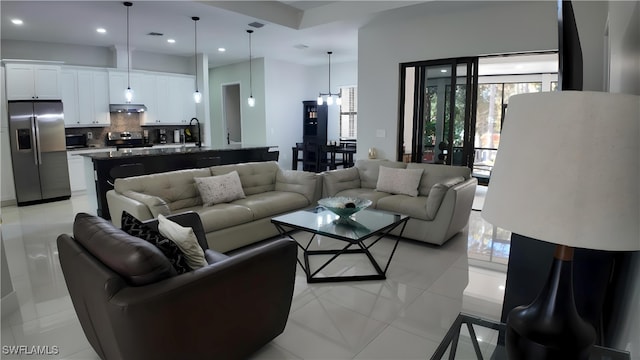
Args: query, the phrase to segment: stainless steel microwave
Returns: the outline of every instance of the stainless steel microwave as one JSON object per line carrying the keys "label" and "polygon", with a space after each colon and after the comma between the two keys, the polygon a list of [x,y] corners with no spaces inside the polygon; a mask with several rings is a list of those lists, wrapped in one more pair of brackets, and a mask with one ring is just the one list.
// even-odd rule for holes
{"label": "stainless steel microwave", "polygon": [[67,134],[66,137],[66,149],[82,148],[87,147],[87,138],[86,134]]}

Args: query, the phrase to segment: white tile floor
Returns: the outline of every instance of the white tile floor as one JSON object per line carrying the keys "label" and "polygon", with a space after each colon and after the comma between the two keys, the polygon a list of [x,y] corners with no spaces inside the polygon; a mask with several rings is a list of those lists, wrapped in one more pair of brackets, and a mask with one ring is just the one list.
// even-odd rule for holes
{"label": "white tile floor", "polygon": [[[384,281],[351,282],[327,284],[307,284],[304,274],[299,268],[289,321],[284,332],[252,357],[252,359],[428,359],[460,311],[499,320],[505,281],[504,266],[477,256],[478,249],[469,245],[478,242],[470,235],[493,229],[481,220],[479,211],[472,211],[469,228],[440,247],[401,240]],[[19,310],[2,318],[1,345],[43,345],[56,346],[59,353],[48,357],[3,355],[2,359],[98,359],[83,333],[72,306],[60,268],[55,240],[58,234],[71,232],[72,220],[76,212],[96,213],[88,207],[86,196],[78,195],[69,200],[27,207],[2,207],[2,233],[10,273],[20,306]],[[346,259],[334,265],[334,270],[348,273],[363,271],[365,263]],[[374,253],[376,257],[384,257],[392,244],[392,239],[384,239]],[[481,208],[484,189],[480,188],[473,208]]]}

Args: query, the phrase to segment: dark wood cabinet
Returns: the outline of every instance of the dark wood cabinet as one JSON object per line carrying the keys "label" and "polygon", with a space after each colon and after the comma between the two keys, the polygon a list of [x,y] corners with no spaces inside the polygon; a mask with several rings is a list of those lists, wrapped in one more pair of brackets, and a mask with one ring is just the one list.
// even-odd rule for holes
{"label": "dark wood cabinet", "polygon": [[327,144],[327,118],[328,108],[326,104],[318,105],[316,101],[303,101],[303,171],[319,172],[322,171],[320,164],[323,157],[326,158],[326,154],[321,151],[321,146]]}

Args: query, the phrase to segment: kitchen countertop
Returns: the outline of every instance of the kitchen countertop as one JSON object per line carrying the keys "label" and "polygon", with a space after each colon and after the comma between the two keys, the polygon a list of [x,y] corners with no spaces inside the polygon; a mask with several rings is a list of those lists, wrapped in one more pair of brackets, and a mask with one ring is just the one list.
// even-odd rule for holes
{"label": "kitchen countertop", "polygon": [[191,153],[202,153],[220,151],[249,150],[254,149],[277,148],[273,146],[254,146],[230,145],[216,148],[208,147],[204,147],[199,148],[194,146],[189,146],[183,147],[178,145],[170,147],[165,147],[133,148],[128,148],[117,150],[114,148],[110,148],[110,150],[100,151],[93,150],[85,153],[79,153],[79,155],[91,158],[97,160],[111,159],[129,157],[141,157],[152,156],[173,155]]}

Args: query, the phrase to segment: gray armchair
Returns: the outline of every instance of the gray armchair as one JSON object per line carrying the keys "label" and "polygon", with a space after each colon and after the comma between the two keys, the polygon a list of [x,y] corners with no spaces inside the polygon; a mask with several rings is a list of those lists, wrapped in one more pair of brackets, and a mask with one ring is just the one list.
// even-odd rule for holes
{"label": "gray armchair", "polygon": [[[205,252],[208,266],[177,276],[168,260],[154,245],[127,234],[102,218],[80,213],[76,217],[72,236],[64,234],[57,238],[60,261],[73,304],[88,341],[102,359],[244,359],[284,331],[289,313],[293,292],[297,249],[295,243],[289,240],[275,240],[228,256],[208,249],[199,217],[194,213],[180,214],[168,217],[184,226],[192,226]],[[157,222],[152,220],[149,225],[157,227]]]}

